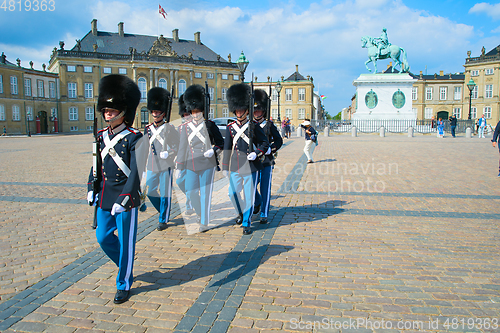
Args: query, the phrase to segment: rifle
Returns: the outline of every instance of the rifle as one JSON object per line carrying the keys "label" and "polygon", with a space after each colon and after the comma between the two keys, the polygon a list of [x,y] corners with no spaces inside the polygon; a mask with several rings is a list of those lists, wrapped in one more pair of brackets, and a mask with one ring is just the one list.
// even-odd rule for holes
{"label": "rifle", "polygon": [[94,216],[92,226],[93,230],[97,228],[97,212],[98,206],[96,202],[96,197],[100,191],[101,181],[102,176],[101,175],[102,163],[99,146],[99,142],[97,138],[97,124],[98,122],[96,112],[96,108],[94,104],[94,114],[93,133],[94,137],[93,148],[93,172],[92,189],[94,196],[94,200],[88,204],[95,207],[94,212]]}
{"label": "rifle", "polygon": [[249,125],[248,129],[249,131],[248,135],[249,139],[249,153],[253,152],[253,144],[254,124],[254,109],[255,97],[253,81],[253,74],[252,72],[251,90],[249,110]]}
{"label": "rifle", "polygon": [[[270,84],[269,88],[268,99],[268,105],[266,119],[268,121],[270,120],[271,108],[271,97],[272,89]],[[271,81],[272,83],[272,79],[271,77]]]}
{"label": "rifle", "polygon": [[172,84],[170,98],[169,104],[166,113],[165,118],[165,122],[168,123],[170,122],[171,113],[172,107],[172,103],[174,96],[175,90],[175,86],[176,85]]}

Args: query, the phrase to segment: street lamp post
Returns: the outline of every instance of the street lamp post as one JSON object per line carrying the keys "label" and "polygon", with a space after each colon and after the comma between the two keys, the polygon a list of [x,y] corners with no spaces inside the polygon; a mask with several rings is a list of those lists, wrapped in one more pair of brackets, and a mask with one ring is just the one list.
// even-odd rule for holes
{"label": "street lamp post", "polygon": [[471,120],[471,106],[472,94],[474,89],[476,85],[472,78],[471,78],[469,82],[468,81],[467,86],[468,88],[470,93],[469,100],[469,109],[468,120]]}
{"label": "street lamp post", "polygon": [[278,81],[275,87],[278,97],[278,122],[280,125],[281,126],[280,109],[280,93],[282,89],[282,85],[281,85],[280,81]]}
{"label": "street lamp post", "polygon": [[244,51],[242,51],[240,56],[236,63],[240,71],[241,75],[241,82],[244,82],[244,74],[249,64],[249,62],[246,58],[243,52]]}

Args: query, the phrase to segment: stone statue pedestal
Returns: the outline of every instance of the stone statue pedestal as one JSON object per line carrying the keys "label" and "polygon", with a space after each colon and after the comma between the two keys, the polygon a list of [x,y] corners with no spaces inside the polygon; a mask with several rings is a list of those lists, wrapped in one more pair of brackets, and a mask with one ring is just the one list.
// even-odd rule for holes
{"label": "stone statue pedestal", "polygon": [[412,78],[409,74],[405,73],[392,74],[390,73],[379,73],[375,74],[361,74],[352,84],[356,86],[357,96],[357,107],[356,111],[352,116],[352,120],[416,120],[417,116],[415,111],[412,108],[412,102],[411,95],[413,84],[417,79]]}

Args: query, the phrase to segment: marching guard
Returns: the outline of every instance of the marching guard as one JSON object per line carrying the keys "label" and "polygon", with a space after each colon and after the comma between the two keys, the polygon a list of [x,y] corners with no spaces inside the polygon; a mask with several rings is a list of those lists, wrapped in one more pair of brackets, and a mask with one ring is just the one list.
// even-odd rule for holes
{"label": "marching guard", "polygon": [[[181,118],[182,123],[177,128],[179,135],[184,125],[188,122],[192,120],[191,113],[186,111],[186,108],[184,102],[184,95],[180,95],[178,100],[179,110],[179,114]],[[176,183],[184,194],[186,194],[185,184],[186,176],[186,169],[180,171],[179,178],[176,179]],[[195,212],[189,199],[186,199],[186,214],[190,215]]]}
{"label": "marching guard", "polygon": [[175,166],[174,161],[178,148],[179,142],[179,135],[175,127],[169,123],[171,108],[171,98],[170,93],[165,89],[160,87],[156,87],[149,90],[147,96],[147,107],[153,118],[153,122],[145,127],[144,135],[149,139],[149,145],[146,167],[146,187],[148,188],[147,195],[151,203],[159,213],[159,223],[156,230],[161,231],[167,228],[167,224],[169,220],[171,207],[173,170]]}
{"label": "marching guard", "polygon": [[217,168],[217,152],[222,149],[224,141],[218,128],[213,121],[208,119],[208,105],[205,89],[199,85],[192,85],[185,92],[183,96],[186,111],[191,113],[192,120],[188,122],[181,128],[180,137],[179,153],[176,162],[177,167],[176,174],[176,178],[180,179],[182,170],[185,170],[185,187],[187,199],[191,202],[201,223],[199,230],[203,232],[209,229],[208,226],[210,219],[211,198],[213,189],[214,175]]}
{"label": "marching guard", "polygon": [[268,216],[270,205],[271,194],[272,172],[274,168],[275,160],[274,154],[280,149],[283,143],[282,137],[273,122],[268,120],[269,111],[268,108],[269,98],[264,90],[258,89],[255,91],[254,118],[263,130],[268,140],[271,150],[269,154],[266,154],[264,160],[262,161],[263,169],[258,171],[257,184],[258,186],[260,183],[260,194],[258,187],[255,192],[255,203],[254,214],[256,214],[260,211],[260,224],[268,224]]}
{"label": "marching guard", "polygon": [[[97,111],[101,112],[108,126],[97,133],[97,140],[102,161],[102,179],[99,193],[93,193],[91,186],[94,176],[91,168],[89,179],[89,190],[87,198],[90,204],[95,202],[98,206],[96,216],[97,220],[96,237],[98,242],[105,253],[118,267],[118,275],[116,280],[117,290],[114,299],[114,303],[119,304],[128,300],[131,286],[133,282],[133,268],[137,227],[138,208],[141,204],[140,193],[140,183],[135,150],[142,136],[141,132],[131,127],[133,123],[141,95],[139,88],[131,79],[125,76],[116,74],[103,77],[100,82]],[[118,235],[114,234],[117,229]]]}
{"label": "marching guard", "polygon": [[[237,120],[227,126],[224,144],[223,167],[223,173],[225,177],[229,176],[229,196],[234,207],[238,214],[236,224],[243,224],[243,234],[247,235],[252,233],[251,228],[251,219],[253,211],[257,174],[263,167],[260,159],[270,150],[268,141],[262,129],[253,119],[249,119],[249,111],[251,99],[251,87],[242,83],[231,86],[227,91],[227,95],[229,110],[236,115]],[[243,189],[245,201],[241,199],[240,193]]]}

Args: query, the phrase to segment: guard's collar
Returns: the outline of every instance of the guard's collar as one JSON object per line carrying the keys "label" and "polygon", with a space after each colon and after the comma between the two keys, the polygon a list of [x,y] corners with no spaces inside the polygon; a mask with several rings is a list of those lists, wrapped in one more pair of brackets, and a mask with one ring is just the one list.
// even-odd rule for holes
{"label": "guard's collar", "polygon": [[115,134],[119,133],[125,129],[126,128],[126,124],[125,123],[121,123],[121,124],[114,128],[109,127],[109,129],[111,134]]}

